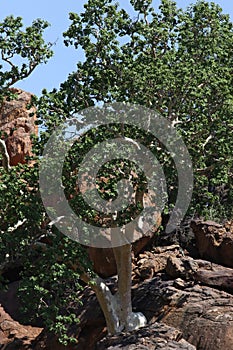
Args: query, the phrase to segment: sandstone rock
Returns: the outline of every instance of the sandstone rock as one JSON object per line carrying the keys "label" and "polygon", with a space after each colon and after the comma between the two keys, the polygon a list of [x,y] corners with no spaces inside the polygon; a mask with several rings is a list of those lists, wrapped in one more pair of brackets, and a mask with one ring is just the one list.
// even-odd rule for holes
{"label": "sandstone rock", "polygon": [[106,278],[115,275],[117,272],[116,262],[114,257],[113,250],[109,248],[100,248],[88,247],[88,251],[89,257],[93,264],[93,268],[95,272],[99,274],[101,277]]}
{"label": "sandstone rock", "polygon": [[176,245],[165,247],[157,247],[151,252],[147,251],[138,255],[133,262],[133,272],[132,274],[134,282],[137,281],[137,282],[153,278],[155,274],[162,271],[166,269],[168,257],[180,257],[180,246]]}
{"label": "sandstone rock", "polygon": [[[29,110],[27,107],[31,102],[32,94],[24,91],[17,88],[12,88],[11,91],[17,95],[17,99],[14,99],[9,101],[5,100],[0,107],[0,130],[2,133],[2,137],[5,141],[6,145],[10,158],[10,165],[16,165],[19,163],[26,163],[26,157],[32,155],[32,144],[30,136],[33,134],[38,135],[38,128],[35,124],[36,117],[35,116],[36,109],[32,106]],[[31,114],[35,114],[32,117]]]}
{"label": "sandstone rock", "polygon": [[233,232],[232,225],[228,224],[224,226],[210,221],[191,221],[191,227],[194,232],[196,241],[196,245],[200,254],[201,258],[209,260],[218,264],[227,266],[228,267],[233,267]]}
{"label": "sandstone rock", "polygon": [[42,328],[28,326],[24,326],[17,322],[12,319],[5,311],[0,304],[0,345],[4,346],[4,349],[8,350],[12,349],[30,349],[31,342],[42,332]]}
{"label": "sandstone rock", "polygon": [[199,267],[198,263],[193,259],[189,257],[184,257],[180,258],[170,255],[167,260],[166,271],[166,272],[170,277],[175,278],[181,277],[187,279],[191,278],[198,269]]}
{"label": "sandstone rock", "polygon": [[233,293],[233,269],[221,266],[221,265],[216,264],[201,260],[196,260],[197,264],[200,266],[194,275],[195,280],[200,282],[206,285],[215,287],[220,288],[231,293]]}
{"label": "sandstone rock", "polygon": [[231,293],[233,293],[233,269],[229,268],[203,260],[199,259],[195,260],[190,257],[175,257],[171,255],[167,258],[166,272],[169,276],[173,278],[178,279],[182,278],[189,281],[192,280],[210,286],[216,287]]}
{"label": "sandstone rock", "polygon": [[133,304],[137,310],[143,312],[147,319],[152,323],[160,321],[181,331],[185,340],[197,347],[198,350],[229,350],[233,349],[233,296],[223,291],[219,291],[209,287],[197,285],[191,286],[189,282],[184,283],[180,289],[174,281],[166,280],[166,275],[161,274],[148,282],[145,282],[134,291]]}
{"label": "sandstone rock", "polygon": [[154,323],[153,325],[128,333],[106,338],[100,341],[97,345],[96,350],[103,350],[107,349],[116,350],[120,349],[125,350],[137,350],[141,349],[156,350],[170,350],[174,349],[181,350],[194,350],[197,348],[190,344],[182,338],[182,333],[178,330],[161,323]]}

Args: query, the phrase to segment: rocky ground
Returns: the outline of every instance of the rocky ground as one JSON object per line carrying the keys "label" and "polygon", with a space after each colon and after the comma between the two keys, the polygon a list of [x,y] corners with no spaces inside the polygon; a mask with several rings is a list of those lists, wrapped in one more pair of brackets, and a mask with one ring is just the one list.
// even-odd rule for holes
{"label": "rocky ground", "polygon": [[[184,250],[177,244],[161,245],[155,248],[142,252],[133,259],[132,299],[134,311],[142,311],[148,320],[148,325],[140,330],[111,337],[107,337],[105,323],[103,315],[93,292],[87,287],[80,296],[84,305],[77,307],[77,314],[80,320],[79,324],[69,330],[69,334],[76,336],[78,344],[67,347],[62,346],[54,335],[49,333],[44,329],[20,324],[17,312],[19,303],[16,296],[18,282],[12,282],[7,292],[0,293],[0,349],[55,350],[67,350],[138,349],[169,349],[228,350],[233,350],[233,264],[232,260],[233,252],[233,226],[231,222],[221,225],[211,222],[196,221],[191,223],[192,231],[195,236],[190,247]],[[116,284],[116,277],[108,278],[108,283],[113,289]]]}

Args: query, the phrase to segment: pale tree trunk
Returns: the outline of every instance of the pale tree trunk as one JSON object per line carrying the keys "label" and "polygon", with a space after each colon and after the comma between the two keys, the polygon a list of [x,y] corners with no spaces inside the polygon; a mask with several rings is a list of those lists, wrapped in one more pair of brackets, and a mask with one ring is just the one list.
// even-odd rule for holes
{"label": "pale tree trunk", "polygon": [[98,277],[93,280],[87,274],[83,274],[81,277],[95,292],[105,317],[106,322],[109,334],[117,334],[124,330],[134,330],[146,325],[147,322],[145,316],[141,313],[132,313],[131,290],[132,263],[131,258],[131,245],[128,244],[120,247],[113,248],[117,266],[118,276],[118,289],[117,293],[113,295],[108,287],[105,283],[104,280]]}
{"label": "pale tree trunk", "polygon": [[126,329],[128,325],[128,321],[132,313],[131,292],[131,278],[132,274],[131,253],[131,246],[132,245],[128,244],[123,246],[113,248],[115,258],[117,267],[118,277],[118,289],[116,297],[118,298],[119,306],[119,318],[122,325]]}
{"label": "pale tree trunk", "polygon": [[5,141],[4,141],[0,139],[0,153],[2,156],[2,162],[3,168],[7,171],[11,170],[10,169],[10,159],[6,146]]}
{"label": "pale tree trunk", "polygon": [[109,288],[105,283],[104,280],[99,277],[92,279],[86,274],[84,274],[80,276],[83,281],[89,284],[89,285],[94,291],[105,317],[106,323],[108,330],[109,334],[115,334],[119,333],[122,329],[120,329],[120,323],[118,313],[118,308],[117,301],[115,297],[111,292]]}
{"label": "pale tree trunk", "polygon": [[117,247],[113,249],[117,266],[118,278],[118,290],[115,296],[118,301],[118,311],[119,319],[122,330],[130,331],[131,330],[137,329],[146,325],[147,321],[144,315],[140,312],[136,313],[132,313],[131,291],[132,273],[132,266],[131,243],[123,246]]}
{"label": "pale tree trunk", "polygon": [[[147,321],[144,315],[140,312],[136,313],[132,312],[131,292],[132,274],[132,259],[131,250],[132,246],[130,242],[134,242],[135,225],[132,225],[127,228],[127,234],[123,231],[121,236],[118,232],[112,231],[111,234],[112,243],[119,244],[123,244],[112,248],[113,250],[117,267],[118,281],[118,291],[113,295],[108,287],[105,283],[104,280],[98,277],[91,283],[89,283],[92,288],[95,292],[105,317],[106,322],[109,334],[117,334],[124,330],[127,331],[137,329],[146,325]],[[141,191],[135,203],[139,202],[143,205],[143,191]],[[85,279],[81,278],[87,283],[87,277],[84,273]],[[88,282],[91,282],[90,278]]]}

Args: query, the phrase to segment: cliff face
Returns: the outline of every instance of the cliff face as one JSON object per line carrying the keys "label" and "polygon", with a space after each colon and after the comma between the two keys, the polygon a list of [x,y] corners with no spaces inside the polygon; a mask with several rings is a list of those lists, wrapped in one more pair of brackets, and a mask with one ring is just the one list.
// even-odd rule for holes
{"label": "cliff face", "polygon": [[2,134],[2,139],[5,140],[6,146],[9,154],[10,160],[10,165],[16,165],[19,163],[26,163],[26,157],[32,155],[32,144],[30,136],[33,134],[38,135],[38,128],[35,124],[36,116],[35,114],[36,110],[35,106],[28,109],[28,106],[30,103],[33,95],[17,88],[12,88],[11,91],[17,95],[17,98],[9,101],[5,100],[0,107],[0,130]]}

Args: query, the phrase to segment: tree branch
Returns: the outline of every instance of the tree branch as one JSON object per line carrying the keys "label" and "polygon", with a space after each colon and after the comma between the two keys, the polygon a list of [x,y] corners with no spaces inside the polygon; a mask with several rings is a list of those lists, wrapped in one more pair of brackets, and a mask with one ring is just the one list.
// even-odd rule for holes
{"label": "tree branch", "polygon": [[144,315],[140,312],[136,313],[132,313],[131,290],[131,279],[132,275],[131,271],[132,267],[131,258],[131,243],[123,246],[113,248],[114,254],[116,260],[118,276],[118,290],[116,294],[112,294],[111,291],[102,278],[98,277],[93,279],[88,273],[84,272],[80,275],[80,278],[91,287],[94,291],[104,314],[109,334],[116,334],[122,332],[123,330],[128,331],[133,330],[146,325],[147,321]]}
{"label": "tree branch", "polygon": [[3,61],[7,62],[12,68],[16,68],[16,67],[10,60],[10,58],[13,58],[13,54],[7,57],[5,57],[3,50],[1,53],[1,57]]}
{"label": "tree branch", "polygon": [[104,280],[99,277],[93,279],[86,273],[85,272],[79,276],[86,283],[91,286],[91,287],[94,291],[104,314],[108,331],[109,334],[116,334],[122,331],[119,318],[118,315],[118,305],[116,296],[112,294],[109,288],[104,281]]}
{"label": "tree branch", "polygon": [[11,167],[10,166],[10,159],[6,146],[5,141],[0,139],[0,153],[2,156],[2,163],[3,167],[7,172],[9,171]]}
{"label": "tree branch", "polygon": [[207,144],[213,137],[212,135],[209,135],[202,146],[203,150],[204,150],[204,149]]}

